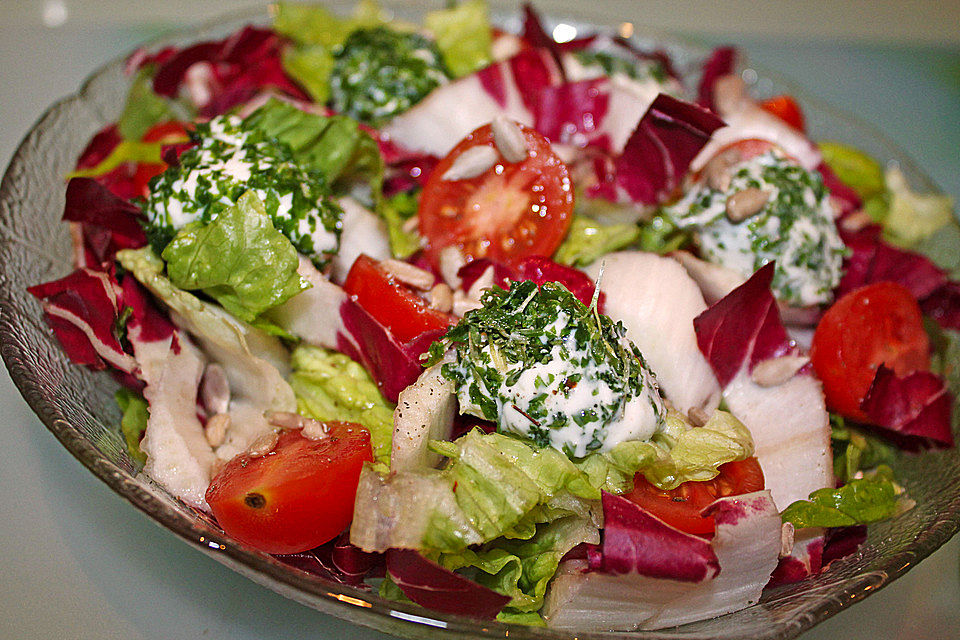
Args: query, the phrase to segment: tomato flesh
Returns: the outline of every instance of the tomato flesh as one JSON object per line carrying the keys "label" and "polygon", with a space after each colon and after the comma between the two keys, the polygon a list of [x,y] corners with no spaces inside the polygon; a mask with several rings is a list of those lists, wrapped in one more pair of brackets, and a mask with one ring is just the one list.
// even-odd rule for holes
{"label": "tomato flesh", "polygon": [[313,441],[292,430],[282,433],[274,450],[265,456],[252,458],[244,453],[232,459],[213,479],[206,493],[207,502],[225,534],[267,553],[294,553],[309,550],[331,540],[347,528],[352,520],[355,495],[363,462],[373,461],[369,432],[357,424],[330,422],[328,437]]}
{"label": "tomato flesh", "polygon": [[797,102],[792,96],[786,95],[777,95],[761,103],[761,108],[775,116],[787,124],[801,132],[805,131],[805,119],[802,111]]}
{"label": "tomato flesh", "polygon": [[[188,142],[187,124],[177,121],[168,121],[154,125],[142,137],[142,142],[160,142],[164,144],[174,144]],[[133,179],[135,192],[145,197],[149,195],[149,181],[155,176],[165,171],[167,167],[166,163],[139,163],[136,168]]]}
{"label": "tomato flesh", "polygon": [[673,527],[685,532],[698,535],[712,534],[716,529],[713,516],[705,517],[701,515],[702,510],[719,498],[749,493],[764,489],[764,477],[757,459],[752,457],[744,460],[727,463],[720,466],[718,476],[708,481],[688,481],[671,490],[662,490],[652,484],[640,473],[636,474],[633,491],[624,496]]}
{"label": "tomato flesh", "polygon": [[344,283],[344,290],[365,310],[390,331],[399,342],[406,343],[426,332],[445,328],[456,323],[456,318],[450,314],[431,308],[427,302],[409,287],[395,278],[375,260],[362,253],[353,264]]}
{"label": "tomato flesh", "polygon": [[862,287],[843,296],[825,312],[816,329],[812,342],[810,356],[814,370],[822,382],[828,408],[847,417],[865,422],[868,418],[860,406],[874,379],[879,365],[884,364],[900,376],[916,371],[929,369],[929,339],[923,325],[921,310],[910,291],[901,285],[891,282],[879,282]]}
{"label": "tomato flesh", "polygon": [[566,234],[572,218],[573,193],[567,167],[553,151],[548,140],[532,129],[518,124],[529,152],[525,160],[510,164],[497,150],[497,159],[491,167],[476,177],[460,180],[446,180],[442,177],[465,152],[479,146],[487,146],[496,149],[491,126],[486,124],[468,135],[434,168],[422,192],[418,214],[420,234],[427,240],[425,255],[434,267],[438,267],[440,251],[449,246],[458,246],[467,260],[486,258],[507,264],[532,255],[551,256]]}

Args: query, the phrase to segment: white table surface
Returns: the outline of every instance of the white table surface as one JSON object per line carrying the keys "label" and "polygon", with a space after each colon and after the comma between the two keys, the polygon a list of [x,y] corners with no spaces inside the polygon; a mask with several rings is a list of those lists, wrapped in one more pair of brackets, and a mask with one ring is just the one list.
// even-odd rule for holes
{"label": "white table surface", "polygon": [[[0,374],[0,548],[0,638],[129,640],[171,638],[287,639],[384,638],[382,634],[345,623],[285,599],[245,579],[190,548],[116,496],[67,453],[29,410],[5,373]],[[910,152],[944,190],[960,200],[960,50],[957,39],[960,2],[929,3],[930,13],[918,16],[918,4],[884,2],[870,15],[887,17],[879,29],[871,20],[859,25],[856,10],[823,17],[818,36],[785,37],[783,25],[769,9],[755,25],[730,20],[727,12],[714,10],[716,20],[690,29],[718,41],[733,32],[746,34],[747,50],[769,67],[779,69],[825,99],[873,121]],[[75,90],[88,72],[162,29],[186,21],[188,2],[175,0],[152,6],[136,2],[0,0],[0,166],[5,166],[20,139],[48,104]],[[805,634],[804,640],[948,639],[960,637],[960,540],[955,539],[894,584]],[[667,27],[677,24],[675,13],[659,6],[650,15]],[[220,0],[192,13],[208,14],[239,3]],[[798,12],[793,8],[788,17],[795,23],[815,19],[814,11]],[[692,12],[706,19],[712,14],[699,3],[690,3]],[[891,15],[906,10],[901,30]],[[924,43],[919,46],[888,43],[906,39]],[[610,6],[622,11],[623,1]]]}

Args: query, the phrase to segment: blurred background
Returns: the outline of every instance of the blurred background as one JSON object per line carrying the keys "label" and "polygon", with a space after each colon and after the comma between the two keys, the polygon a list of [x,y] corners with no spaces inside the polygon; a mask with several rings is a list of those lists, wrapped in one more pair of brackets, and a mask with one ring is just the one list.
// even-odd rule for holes
{"label": "blurred background", "polygon": [[[380,634],[319,614],[258,586],[192,550],[114,495],[66,452],[28,409],[4,371],[0,376],[0,572],[0,638],[84,638],[111,639],[208,638],[259,639],[286,638],[382,638]],[[790,77],[809,94],[868,120],[909,153],[943,191],[960,201],[960,1],[904,0],[828,2],[824,0],[790,1],[660,2],[645,0],[541,0],[536,6],[548,16],[579,19],[600,11],[610,23],[629,21],[644,30],[675,33],[706,44],[737,42],[754,61]],[[148,38],[257,3],[229,0],[98,1],[94,0],[0,0],[0,166],[5,167],[20,140],[49,104],[77,90],[85,76]],[[960,541],[956,539],[891,586],[802,636],[806,640],[946,639],[960,637]],[[495,13],[516,10],[513,2],[490,1]]]}

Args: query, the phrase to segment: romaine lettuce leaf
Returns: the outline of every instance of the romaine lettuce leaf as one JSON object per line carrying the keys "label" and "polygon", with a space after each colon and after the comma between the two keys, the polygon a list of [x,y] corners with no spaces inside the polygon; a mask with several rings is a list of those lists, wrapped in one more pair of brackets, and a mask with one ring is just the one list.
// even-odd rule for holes
{"label": "romaine lettuce leaf", "polygon": [[380,462],[389,463],[393,428],[393,406],[383,398],[369,374],[357,363],[342,354],[308,345],[300,345],[291,354],[293,373],[288,379],[296,395],[299,413],[323,421],[343,421],[360,423],[370,431],[375,459]]}
{"label": "romaine lettuce leaf", "polygon": [[109,173],[121,165],[128,162],[148,164],[162,164],[162,150],[163,144],[159,142],[143,142],[135,140],[121,140],[105,158],[94,166],[75,170],[67,175],[67,179],[78,178],[95,178]]}
{"label": "romaine lettuce leaf", "polygon": [[320,4],[291,2],[280,2],[275,5],[273,27],[274,31],[287,37],[299,44],[314,45],[321,45],[329,49],[340,45],[353,30],[363,27],[369,27],[381,24],[387,20],[377,3],[371,0],[361,0],[357,5],[352,18],[342,18],[334,14]]}
{"label": "romaine lettuce leaf", "polygon": [[883,223],[885,237],[898,246],[909,248],[930,237],[950,223],[955,221],[953,211],[953,199],[949,196],[938,194],[922,194],[914,192],[910,187],[902,171],[896,168],[889,168],[885,175],[885,183],[888,191],[889,208]]}
{"label": "romaine lettuce leaf", "polygon": [[873,523],[892,517],[910,507],[912,503],[904,497],[902,488],[894,483],[892,469],[882,465],[875,472],[858,479],[854,479],[838,489],[824,488],[810,493],[809,500],[794,502],[782,512],[781,517],[784,522],[792,522],[796,528],[811,527],[837,527]]}
{"label": "romaine lettuce leaf", "polygon": [[359,185],[372,191],[366,200],[376,202],[380,200],[383,175],[383,161],[376,143],[370,135],[361,130],[357,122],[346,116],[325,117],[303,111],[288,103],[273,98],[245,119],[243,127],[261,130],[266,135],[290,146],[294,162],[306,170],[319,173],[335,193],[344,194],[354,192]]}
{"label": "romaine lettuce leaf", "polygon": [[427,13],[424,20],[425,27],[432,32],[445,63],[455,77],[461,77],[488,65],[492,61],[491,46],[491,29],[489,21],[487,4],[485,0],[469,0],[448,8]]}
{"label": "romaine lettuce leaf", "polygon": [[400,259],[406,259],[415,253],[421,248],[419,234],[415,231],[405,231],[404,224],[417,214],[419,196],[419,192],[399,192],[384,201],[380,209],[380,213],[386,223],[390,240],[391,251],[394,257]]}
{"label": "romaine lettuce leaf", "polygon": [[554,260],[561,264],[572,266],[582,266],[592,263],[604,255],[631,245],[640,237],[640,227],[634,224],[619,224],[605,225],[583,215],[575,215],[571,223],[567,236],[554,254]]}
{"label": "romaine lettuce leaf", "polygon": [[121,388],[115,394],[115,399],[123,414],[120,426],[130,457],[141,466],[146,462],[146,456],[140,448],[140,441],[146,428],[149,415],[148,404],[140,394],[126,388]]}
{"label": "romaine lettuce leaf", "polygon": [[170,280],[177,287],[187,290],[200,290],[216,300],[229,312],[242,320],[250,322],[265,311],[282,303],[311,286],[297,272],[299,261],[296,249],[284,235],[275,229],[261,201],[252,191],[241,196],[236,205],[228,208],[207,225],[189,225],[180,230],[162,253]]}

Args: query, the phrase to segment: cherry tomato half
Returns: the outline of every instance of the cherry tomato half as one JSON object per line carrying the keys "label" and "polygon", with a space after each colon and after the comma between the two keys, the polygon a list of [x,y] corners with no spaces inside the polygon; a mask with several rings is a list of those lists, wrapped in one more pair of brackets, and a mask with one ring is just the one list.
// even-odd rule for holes
{"label": "cherry tomato half", "polygon": [[548,140],[532,129],[519,125],[530,154],[518,163],[508,163],[498,151],[495,164],[477,177],[460,180],[446,180],[442,177],[464,153],[476,147],[487,146],[496,149],[490,125],[484,125],[465,137],[433,170],[421,196],[419,211],[419,231],[428,243],[425,249],[426,258],[437,268],[441,249],[450,246],[459,246],[467,260],[486,258],[508,264],[530,255],[551,256],[566,234],[572,218],[573,192],[567,167],[553,151]]}
{"label": "cherry tomato half", "polygon": [[330,422],[328,437],[313,441],[292,430],[281,433],[274,451],[256,459],[243,454],[234,458],[215,476],[206,493],[207,502],[225,534],[268,553],[296,553],[314,548],[338,536],[351,522],[360,471],[364,462],[373,460],[369,432],[357,424]]}
{"label": "cherry tomato half", "polygon": [[700,515],[703,509],[719,498],[749,493],[764,489],[764,477],[757,459],[752,457],[741,461],[730,462],[720,466],[718,476],[708,481],[688,481],[671,490],[662,490],[653,485],[640,474],[636,475],[633,491],[623,496],[678,530],[697,535],[712,534],[715,530],[714,518]]}
{"label": "cherry tomato half", "polygon": [[805,131],[805,119],[802,111],[795,99],[791,96],[787,95],[777,95],[761,103],[761,108],[775,116],[787,124],[801,132]]}
{"label": "cherry tomato half", "polygon": [[[176,144],[188,141],[187,124],[177,121],[165,121],[152,126],[142,137],[142,142],[160,142],[164,144]],[[133,179],[135,192],[145,197],[149,194],[148,186],[150,179],[164,171],[168,166],[164,163],[142,163],[137,165]]]}
{"label": "cherry tomato half", "polygon": [[406,343],[427,331],[442,329],[456,323],[456,318],[450,314],[431,308],[426,301],[409,287],[395,278],[375,260],[362,253],[355,261],[350,270],[344,283],[344,290],[365,310],[390,331],[399,342]]}
{"label": "cherry tomato half", "polygon": [[923,326],[921,310],[910,291],[901,285],[891,282],[877,282],[847,293],[825,312],[816,329],[812,342],[810,356],[814,370],[822,382],[828,408],[852,419],[866,421],[867,417],[859,406],[872,384],[879,364],[885,364],[901,376],[915,371],[929,369],[929,339]]}

